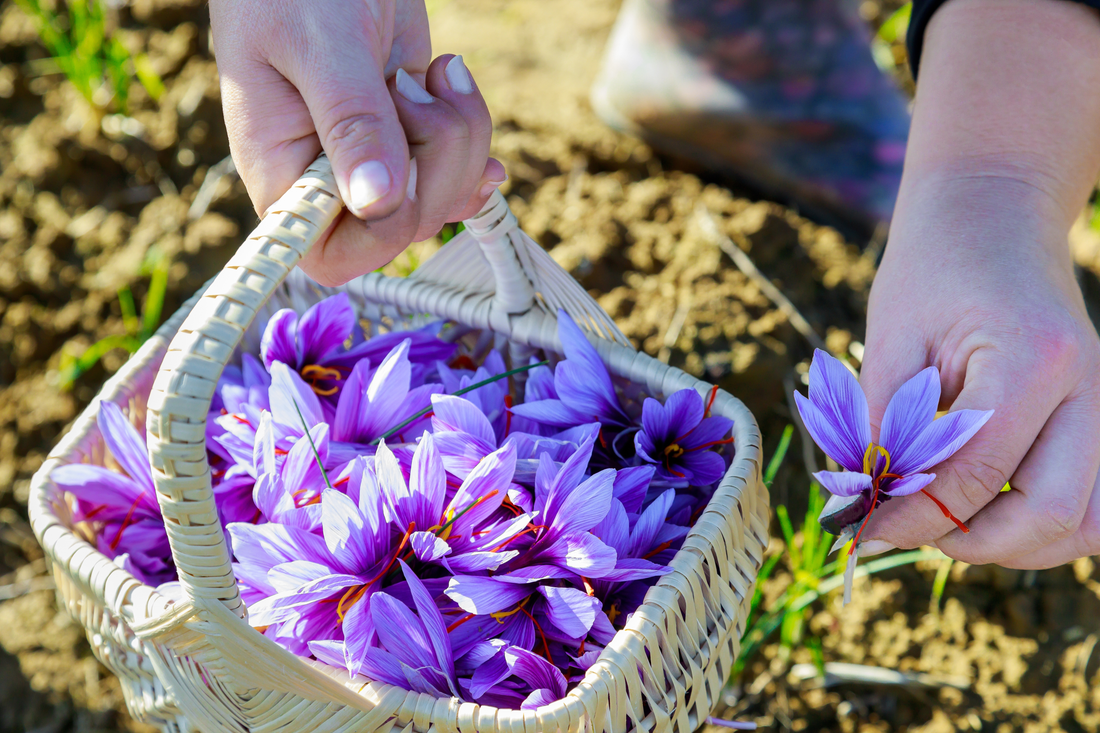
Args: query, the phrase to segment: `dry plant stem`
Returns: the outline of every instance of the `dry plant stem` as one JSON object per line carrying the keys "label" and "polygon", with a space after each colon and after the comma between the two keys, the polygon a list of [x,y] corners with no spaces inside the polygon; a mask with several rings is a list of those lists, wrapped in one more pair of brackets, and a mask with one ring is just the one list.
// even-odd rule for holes
{"label": "dry plant stem", "polygon": [[969,690],[971,682],[965,677],[939,676],[921,673],[911,673],[880,667],[849,663],[829,662],[825,664],[825,678],[820,678],[818,669],[812,664],[797,664],[792,667],[789,677],[795,682],[804,682],[815,681],[814,687],[823,687],[827,688],[849,683],[893,686],[915,689],[925,688],[932,689],[948,687],[960,690]]}
{"label": "dry plant stem", "polygon": [[784,390],[791,418],[799,430],[800,442],[803,459],[808,475],[813,476],[818,470],[814,448],[814,442],[806,429],[799,412],[793,400],[795,384],[793,379],[789,373],[784,379]]}
{"label": "dry plant stem", "polygon": [[[785,314],[792,325],[810,344],[814,348],[829,352],[825,343],[789,299],[765,276],[761,273],[752,260],[730,237],[722,233],[709,210],[700,204],[697,210],[700,222],[704,230],[733,261],[740,271],[752,280],[771,301]],[[851,369],[846,360],[841,358],[842,362]]]}

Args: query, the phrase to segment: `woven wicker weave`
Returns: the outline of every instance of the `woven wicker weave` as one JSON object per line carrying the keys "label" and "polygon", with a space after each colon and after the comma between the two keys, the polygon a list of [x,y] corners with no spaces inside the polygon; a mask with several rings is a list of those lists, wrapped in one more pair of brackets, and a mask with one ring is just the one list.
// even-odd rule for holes
{"label": "woven wicker weave", "polygon": [[[767,538],[768,499],[760,477],[761,449],[756,421],[740,401],[719,390],[712,411],[734,419],[735,457],[719,488],[671,563],[674,570],[659,580],[624,630],[618,633],[584,679],[565,699],[535,710],[506,710],[408,692],[292,655],[248,626],[215,508],[205,445],[205,421],[219,375],[241,343],[255,348],[258,328],[249,324],[278,307],[305,308],[337,290],[317,288],[294,265],[341,211],[329,162],[322,156],[273,208],[206,291],[189,300],[104,387],[98,399],[116,401],[135,420],[146,419],[151,465],[175,561],[188,601],[174,603],[133,578],[74,532],[67,502],[49,480],[50,470],[67,462],[105,462],[105,450],[95,420],[99,400],[90,405],[33,478],[30,501],[32,525],[52,564],[61,603],[86,627],[94,652],[120,679],[130,711],[137,718],[172,731],[480,731],[694,731],[713,708],[734,661]],[[686,387],[709,393],[709,385],[634,350],[599,306],[525,234],[498,192],[461,233],[408,279],[369,274],[344,286],[362,316],[397,328],[413,326],[428,314],[505,336],[514,360],[540,349],[559,352],[555,313],[562,307],[588,332],[611,372],[662,396]]]}

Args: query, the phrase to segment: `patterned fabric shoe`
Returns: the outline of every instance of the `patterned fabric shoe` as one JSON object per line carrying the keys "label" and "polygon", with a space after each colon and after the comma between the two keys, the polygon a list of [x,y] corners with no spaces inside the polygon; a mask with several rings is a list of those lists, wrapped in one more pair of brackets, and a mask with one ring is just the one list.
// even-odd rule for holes
{"label": "patterned fabric shoe", "polygon": [[901,175],[909,119],[905,97],[872,60],[868,29],[848,0],[626,0],[614,27],[592,96],[593,108],[611,127],[640,136],[662,153],[691,160],[711,171],[740,180],[770,196],[792,201],[810,213],[845,222],[867,232],[890,218]]}

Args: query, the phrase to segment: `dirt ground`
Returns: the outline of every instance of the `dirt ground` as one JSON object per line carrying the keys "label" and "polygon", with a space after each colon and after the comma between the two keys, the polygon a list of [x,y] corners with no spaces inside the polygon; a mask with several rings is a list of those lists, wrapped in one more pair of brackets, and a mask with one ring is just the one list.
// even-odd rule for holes
{"label": "dirt ground", "polygon": [[[114,351],[66,393],[58,388],[62,352],[79,353],[98,338],[124,330],[116,291],[128,283],[140,301],[146,281],[141,265],[156,255],[171,260],[167,313],[218,269],[257,220],[241,184],[231,177],[221,180],[206,211],[191,208],[210,170],[228,155],[205,7],[200,0],[134,0],[122,3],[117,16],[128,44],[146,50],[168,89],[158,105],[137,91],[130,120],[97,116],[60,75],[41,75],[43,51],[28,20],[7,0],[0,5],[0,471],[0,732],[148,730],[127,716],[116,682],[91,656],[81,628],[57,610],[24,509],[29,478],[70,421],[126,356]],[[753,281],[734,268],[705,225],[707,215],[783,291],[832,349],[859,355],[865,305],[879,243],[856,242],[783,206],[674,168],[644,145],[608,129],[593,114],[586,97],[618,6],[616,0],[429,0],[435,53],[463,53],[489,103],[495,122],[494,149],[511,176],[504,189],[523,227],[589,288],[641,349],[721,385],[745,400],[762,422],[769,451],[789,418],[783,381],[804,374],[811,347]],[[937,563],[900,568],[860,583],[855,602],[842,612],[837,597],[817,605],[809,627],[822,641],[824,659],[928,673],[930,686],[911,687],[802,680],[770,645],[729,691],[730,714],[778,730],[897,731],[1100,731],[1100,574],[1092,560],[1037,574],[955,564],[940,609],[929,610]],[[1100,307],[1100,239],[1080,229],[1073,239],[1083,285],[1092,305]],[[806,480],[796,444],[772,491],[798,515],[805,503]],[[881,20],[887,9],[871,0],[862,4],[869,21]],[[787,579],[781,573],[765,585],[773,598]],[[801,649],[789,661],[810,663],[809,652]]]}

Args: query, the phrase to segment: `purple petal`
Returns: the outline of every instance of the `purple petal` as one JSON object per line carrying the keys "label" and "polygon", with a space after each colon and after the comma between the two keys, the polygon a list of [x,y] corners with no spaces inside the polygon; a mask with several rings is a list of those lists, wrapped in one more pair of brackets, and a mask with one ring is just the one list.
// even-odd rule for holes
{"label": "purple petal", "polygon": [[672,427],[669,411],[655,398],[649,397],[643,402],[642,421],[642,431],[651,441],[662,442],[668,441],[671,437]]}
{"label": "purple petal", "polygon": [[567,684],[565,678],[556,666],[539,655],[525,649],[514,647],[510,647],[505,650],[505,656],[509,663],[513,675],[519,678],[532,687],[538,689],[546,689],[556,693],[560,697],[565,695]]}
{"label": "purple petal", "polygon": [[346,293],[341,292],[317,303],[306,311],[297,326],[297,335],[302,354],[300,367],[310,364],[317,364],[323,361],[325,356],[340,348],[351,334],[356,322],[355,314]]}
{"label": "purple petal", "polygon": [[117,509],[117,512],[100,512],[106,520],[118,513],[118,519],[122,519],[139,497],[146,496],[138,505],[143,515],[159,517],[160,513],[151,489],[147,493],[144,488],[131,478],[102,467],[86,464],[68,464],[54,469],[51,473],[51,479],[59,488],[72,494],[79,499],[93,505]]}
{"label": "purple petal", "polygon": [[270,366],[272,377],[272,384],[269,390],[272,414],[275,421],[289,427],[295,433],[304,434],[305,430],[303,423],[307,426],[314,426],[325,422],[320,402],[315,392],[302,380],[300,376],[283,362],[277,361]]}
{"label": "purple petal", "polygon": [[487,417],[468,400],[450,395],[438,394],[432,397],[433,416],[432,421],[433,428],[436,432],[451,431],[470,434],[487,445],[496,448],[496,439],[492,425]]}
{"label": "purple petal", "polygon": [[448,675],[453,675],[454,667],[454,661],[446,627],[442,616],[431,595],[420,580],[408,567],[403,561],[399,561],[402,571],[410,590],[418,614],[433,648],[438,668]]}
{"label": "purple petal", "polygon": [[508,491],[515,469],[516,460],[514,447],[509,445],[489,455],[479,463],[463,482],[451,503],[451,507],[458,512],[473,506],[455,520],[453,532],[463,537],[462,544],[469,544],[472,530],[478,527],[499,508]]}
{"label": "purple petal", "polygon": [[890,400],[884,415],[880,431],[879,444],[893,456],[901,454],[935,418],[935,414],[938,406],[941,388],[938,371],[935,367],[928,367],[902,385]]}
{"label": "purple petal", "polygon": [[847,426],[836,426],[809,400],[796,391],[794,395],[797,408],[804,424],[813,440],[825,454],[850,471],[861,471],[863,455],[867,445],[856,455],[851,449],[853,442],[847,432]]}
{"label": "purple petal", "polygon": [[470,693],[475,699],[479,698],[500,682],[512,674],[501,648],[497,648],[492,656],[478,664],[470,680]]}
{"label": "purple petal", "polygon": [[409,489],[420,510],[414,518],[418,526],[426,528],[434,525],[442,515],[446,493],[446,476],[441,458],[436,449],[432,434],[425,434],[421,439],[415,451],[410,471]]}
{"label": "purple petal", "polygon": [[814,478],[827,490],[832,494],[846,497],[855,495],[872,488],[872,480],[869,475],[850,471],[844,472],[836,472],[822,471],[814,474]]}
{"label": "purple petal", "polygon": [[534,691],[524,699],[520,705],[520,710],[534,710],[557,701],[563,697],[564,693],[559,695],[545,688],[541,688]]}
{"label": "purple petal", "polygon": [[345,640],[345,665],[351,674],[359,674],[362,670],[363,662],[370,647],[374,645],[376,634],[370,609],[370,599],[373,594],[369,593],[354,603],[346,613],[341,624]]}
{"label": "purple petal", "polygon": [[335,588],[346,587],[345,583],[355,581],[347,576],[342,576],[335,587],[328,582],[335,576],[327,565],[307,560],[294,560],[274,566],[268,573],[268,580],[278,593],[292,593],[308,585],[313,590],[316,581],[325,579],[326,583],[320,585],[326,592]]}
{"label": "purple petal", "polygon": [[380,648],[372,647],[367,650],[361,663],[360,670],[361,674],[377,682],[388,684],[404,689],[410,689],[410,685],[404,674],[401,664],[396,657]]}
{"label": "purple petal", "polygon": [[339,668],[347,666],[345,659],[345,642],[333,640],[312,640],[308,642],[309,649],[318,660],[326,664]]}
{"label": "purple petal", "polygon": [[493,613],[510,608],[531,594],[531,588],[525,585],[510,584],[493,578],[473,576],[457,576],[451,578],[445,592],[460,608],[468,613],[483,615]]}
{"label": "purple petal", "polygon": [[713,451],[704,449],[686,453],[679,459],[680,464],[692,486],[708,486],[720,480],[726,471],[726,462],[723,456]]}
{"label": "purple petal", "polygon": [[270,523],[261,525],[234,523],[227,528],[233,540],[234,552],[240,564],[250,565],[262,568],[265,573],[276,565],[303,559],[323,563],[331,559],[323,538],[315,534],[293,527]]}
{"label": "purple petal", "polygon": [[654,466],[641,466],[622,469],[617,471],[613,488],[613,496],[621,502],[627,513],[637,515],[642,509],[649,485],[652,480],[655,470]]}
{"label": "purple petal", "polygon": [[571,638],[585,638],[596,619],[596,615],[601,609],[600,599],[574,588],[555,588],[551,586],[543,586],[538,590],[546,601],[546,614],[551,623],[559,628],[562,633]]}
{"label": "purple petal", "polygon": [[104,440],[112,455],[127,474],[141,485],[152,488],[153,483],[147,449],[144,441],[132,424],[115,402],[101,401],[97,417],[97,423]]}
{"label": "purple petal", "polygon": [[727,438],[733,423],[731,419],[721,416],[712,416],[701,420],[687,435],[677,436],[680,445],[686,450],[692,451],[698,450],[703,446],[709,447]]}
{"label": "purple petal", "polygon": [[470,573],[484,571],[495,571],[501,566],[519,555],[518,551],[476,551],[467,552],[445,560],[444,564],[453,574]]}
{"label": "purple petal", "polygon": [[630,536],[629,520],[626,511],[621,502],[613,499],[609,510],[602,521],[590,531],[619,555],[625,555],[629,546]]}
{"label": "purple petal", "polygon": [[627,582],[661,576],[669,572],[671,568],[657,564],[642,558],[620,558],[615,568],[602,576],[600,580],[619,582]]}
{"label": "purple petal", "polygon": [[676,494],[675,490],[669,489],[656,498],[638,518],[631,533],[629,548],[625,554],[629,557],[642,557],[648,554],[656,545],[655,538],[667,520],[668,513]]}
{"label": "purple petal", "polygon": [[909,475],[897,480],[893,480],[888,487],[884,489],[885,493],[895,497],[906,496],[918,492],[933,481],[937,475],[934,474],[919,473]]}
{"label": "purple petal", "polygon": [[555,384],[560,398],[574,399],[578,401],[577,411],[587,414],[624,417],[606,366],[593,345],[588,340],[584,333],[564,311],[559,309],[558,316],[558,334],[567,360],[558,364],[555,374]]}
{"label": "purple petal", "polygon": [[616,565],[617,553],[589,532],[579,532],[562,538],[546,551],[547,557],[556,564],[580,575],[596,578],[601,577],[603,573],[610,572]]}
{"label": "purple petal", "polygon": [[432,532],[424,531],[417,531],[410,534],[409,543],[417,558],[423,562],[433,562],[449,554],[452,550],[447,543]]}
{"label": "purple petal", "polygon": [[[840,361],[820,349],[815,351],[809,374],[809,399],[820,418],[807,419],[807,411],[799,400],[799,410],[816,443],[832,458],[849,470],[859,470],[862,466],[863,455],[871,441],[868,408],[865,396],[855,377]],[[832,430],[824,430],[822,426],[828,426]],[[815,428],[810,428],[811,421],[815,423]],[[824,445],[819,438],[819,434],[825,441]]]}
{"label": "purple petal", "polygon": [[370,377],[370,361],[365,359],[357,362],[340,392],[333,427],[334,440],[352,442],[363,440],[365,433],[360,429],[359,422],[366,405],[365,390]]}
{"label": "purple petal", "polygon": [[296,313],[290,309],[282,309],[274,314],[269,320],[262,336],[260,351],[264,366],[270,371],[275,362],[281,362],[289,365],[296,370],[301,366],[295,336],[298,319]]}
{"label": "purple petal", "polygon": [[435,667],[438,663],[434,654],[432,644],[421,621],[403,604],[385,592],[377,592],[370,599],[372,620],[382,646],[402,662],[412,667]]}
{"label": "purple petal", "polygon": [[369,532],[363,517],[355,503],[341,491],[327,488],[322,494],[322,521],[325,541],[330,552],[339,561],[342,571],[352,573],[366,573],[377,561],[378,543],[373,534]]}
{"label": "purple petal", "polygon": [[905,475],[923,472],[948,458],[961,448],[993,415],[993,411],[967,410],[960,410],[943,416],[931,422],[911,444],[900,450],[898,454],[893,454],[890,472]]}
{"label": "purple petal", "polygon": [[571,427],[583,422],[587,423],[592,419],[592,415],[585,416],[567,407],[565,403],[556,399],[548,399],[528,402],[516,405],[512,409],[512,414],[546,425],[565,427]]}
{"label": "purple petal", "polygon": [[614,469],[606,469],[570,489],[562,488],[548,503],[546,519],[551,522],[551,529],[557,532],[576,532],[589,531],[599,523],[606,515],[611,505],[615,473]]}
{"label": "purple petal", "polygon": [[360,428],[363,435],[373,439],[381,436],[393,422],[399,407],[409,392],[411,375],[411,366],[408,359],[409,341],[405,339],[389,353],[372,376],[366,395],[370,404],[360,422]]}
{"label": "purple petal", "polygon": [[523,584],[550,579],[560,579],[573,578],[577,574],[567,569],[549,565],[540,565],[536,564],[522,567],[505,574],[495,576],[494,579],[503,582],[518,584]]}

